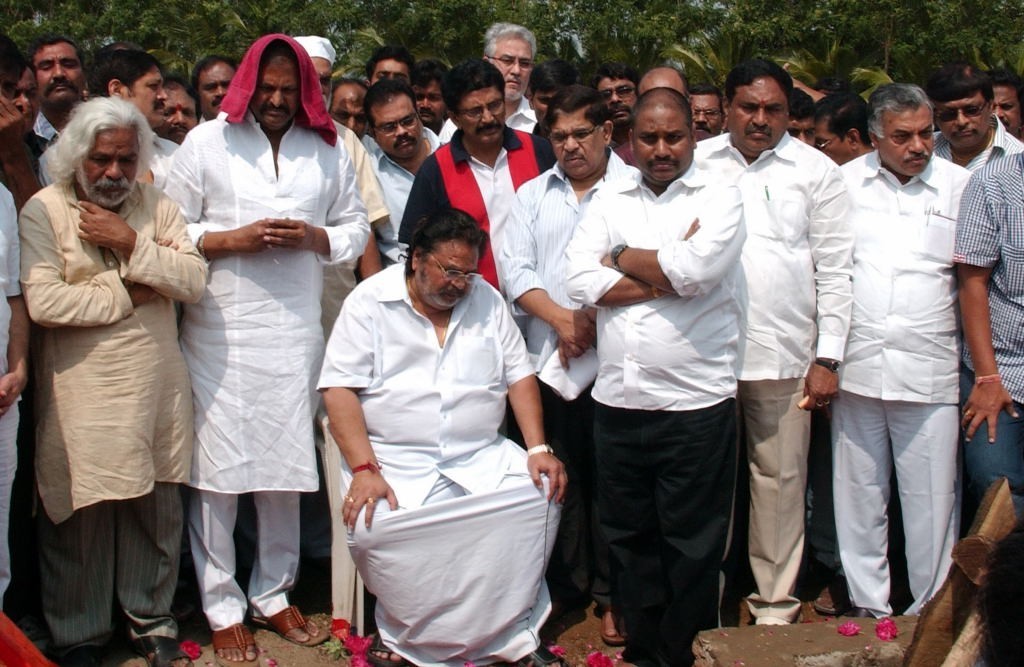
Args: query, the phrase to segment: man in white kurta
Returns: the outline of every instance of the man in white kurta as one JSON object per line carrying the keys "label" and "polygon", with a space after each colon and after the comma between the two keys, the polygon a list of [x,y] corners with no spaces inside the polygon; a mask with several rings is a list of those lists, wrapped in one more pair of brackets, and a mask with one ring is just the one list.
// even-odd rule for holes
{"label": "man in white kurta", "polygon": [[971,172],[932,154],[932,108],[924,91],[913,85],[893,84],[878,89],[870,98],[870,132],[876,151],[844,165],[841,171],[850,193],[851,223],[855,236],[853,259],[853,310],[838,398],[833,402],[834,496],[839,547],[852,603],[862,615],[890,616],[890,580],[887,553],[889,482],[895,464],[904,525],[910,586],[914,601],[905,613],[914,614],[937,592],[949,570],[959,519],[957,464],[959,351],[953,247],[961,195]]}
{"label": "man in white kurta", "polygon": [[[482,280],[465,276],[476,269],[483,234],[467,214],[448,209],[433,214],[426,225],[447,225],[437,237],[414,234],[407,265],[395,265],[363,282],[348,298],[331,336],[320,380],[333,432],[346,462],[343,471],[350,548],[367,588],[378,597],[376,617],[382,652],[392,652],[420,666],[514,661],[529,655],[538,666],[548,661],[537,655],[540,628],[551,607],[543,573],[557,532],[559,509],[550,497],[565,485],[564,471],[544,441],[534,369],[523,341],[500,294]],[[527,453],[497,432],[505,413],[506,395],[523,430]],[[550,476],[548,494],[541,489],[541,472]]]}
{"label": "man in white kurta", "polygon": [[[356,191],[354,172],[326,111],[312,64],[300,46],[284,35],[269,35],[257,41],[246,55],[223,102],[221,116],[191,131],[177,154],[166,192],[180,204],[197,246],[211,262],[209,283],[201,301],[184,312],[181,341],[193,383],[196,441],[191,483],[198,491],[190,516],[193,551],[206,614],[212,629],[242,637],[219,655],[233,661],[256,659],[255,645],[241,624],[249,605],[234,579],[233,530],[239,493],[254,492],[258,519],[257,555],[247,593],[257,622],[274,622],[278,614],[294,616],[286,595],[294,583],[299,557],[299,492],[316,490],[318,484],[312,430],[314,409],[313,372],[319,366],[324,345],[319,316],[323,264],[353,259],[361,253],[368,235],[367,215]],[[304,629],[280,633],[301,644],[322,640],[327,633],[304,621]]]}

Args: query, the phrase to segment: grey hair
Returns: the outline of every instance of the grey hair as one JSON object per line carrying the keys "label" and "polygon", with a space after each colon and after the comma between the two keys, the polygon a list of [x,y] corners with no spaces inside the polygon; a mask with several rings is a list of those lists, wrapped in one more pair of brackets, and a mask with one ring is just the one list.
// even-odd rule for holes
{"label": "grey hair", "polygon": [[154,151],[154,134],[142,113],[131,103],[116,97],[97,97],[77,105],[68,123],[56,142],[47,152],[48,172],[55,183],[73,183],[78,169],[93,146],[97,135],[105,131],[125,128],[134,130],[138,139],[138,174],[148,171]]}
{"label": "grey hair", "polygon": [[880,86],[870,95],[868,103],[869,107],[868,128],[871,133],[878,137],[884,137],[883,128],[883,114],[887,112],[900,113],[907,111],[913,111],[925,107],[931,112],[933,107],[925,91],[919,85],[900,83],[893,83]]}
{"label": "grey hair", "polygon": [[529,29],[517,24],[499,22],[491,25],[486,32],[484,36],[484,55],[488,57],[495,57],[497,41],[510,38],[515,38],[527,42],[531,50],[531,58],[535,58],[537,54],[537,48],[536,39],[534,35]]}

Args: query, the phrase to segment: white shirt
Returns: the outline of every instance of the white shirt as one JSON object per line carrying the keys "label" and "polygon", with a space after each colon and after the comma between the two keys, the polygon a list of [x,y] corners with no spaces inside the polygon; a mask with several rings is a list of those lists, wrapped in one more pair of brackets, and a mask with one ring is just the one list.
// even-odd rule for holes
{"label": "white shirt", "polygon": [[790,379],[804,377],[814,357],[842,359],[848,330],[852,298],[851,255],[853,236],[847,219],[848,195],[835,163],[819,151],[784,134],[777,147],[764,151],[751,165],[732,144],[729,133],[697,143],[697,161],[718,180],[739,185],[743,195],[747,240],[742,253],[743,278],[741,299],[745,313],[744,335],[740,345],[740,380]]}
{"label": "white shirt", "polygon": [[[608,165],[604,176],[579,201],[561,166],[557,164],[546,172],[522,185],[517,193],[505,234],[499,266],[502,270],[502,283],[508,300],[512,304],[525,293],[534,289],[544,290],[552,301],[565,308],[579,308],[569,297],[566,285],[566,263],[565,252],[579,221],[585,214],[598,189],[604,185],[630,176],[636,171],[624,163],[613,151],[609,151]],[[552,351],[556,351],[557,336],[551,326],[540,318],[529,316],[526,325],[526,344],[531,354],[536,356],[539,369]],[[514,311],[523,312],[514,305]]]}
{"label": "white shirt", "polygon": [[[997,116],[993,114],[989,120],[989,125],[994,128],[995,132],[992,142],[983,150],[968,162],[965,168],[972,172],[977,171],[991,160],[1005,156],[1024,152],[1024,143],[1009,134]],[[941,131],[936,131],[934,137],[934,155],[952,161],[952,147]]]}
{"label": "white shirt", "polygon": [[971,172],[942,159],[933,158],[923,172],[902,185],[880,162],[876,151],[845,164],[840,170],[850,192],[850,217],[855,237],[853,256],[853,310],[844,366],[840,369],[840,385],[843,390],[878,399],[934,403],[955,403],[958,399],[959,342],[956,303],[957,288],[953,260],[956,223],[961,195]]}
{"label": "white shirt", "polygon": [[173,157],[179,145],[171,141],[158,136],[154,134],[154,149],[153,156],[150,167],[153,177],[153,183],[155,187],[162,190],[165,188],[167,179],[173,163]]}
{"label": "white shirt", "polygon": [[[677,293],[629,306],[599,307],[597,321],[598,376],[592,394],[594,399],[608,406],[630,409],[683,411],[712,406],[736,394],[736,361],[741,311],[737,298],[738,261],[745,236],[740,192],[736,187],[715,185],[709,174],[700,172],[693,165],[658,198],[643,184],[639,173],[602,187],[593,200],[567,248],[569,297],[578,302],[593,307],[622,277],[621,273],[600,263],[615,245],[624,243],[633,248],[658,249],[658,262]],[[688,240],[683,240],[695,218],[700,220],[700,229]]]}
{"label": "white shirt", "polygon": [[17,215],[13,195],[0,183],[0,350],[5,351],[0,357],[0,375],[6,374],[8,370],[7,350],[11,318],[11,310],[6,298],[21,295],[20,274],[20,245]]}
{"label": "white shirt", "polygon": [[[524,95],[520,100],[518,107],[512,114],[507,116],[505,120],[505,125],[511,129],[518,130],[528,133],[532,132],[538,121],[534,111],[530,106],[529,101]],[[443,144],[449,143],[454,133],[458,129],[452,120],[448,117],[442,127],[439,136],[440,142]]]}
{"label": "white shirt", "polygon": [[[368,134],[363,137],[362,142],[372,157],[371,163],[381,185],[389,215],[389,223],[375,227],[379,250],[391,263],[402,263],[407,246],[398,242],[398,228],[402,221],[407,200],[416,176],[391,159]],[[441,144],[436,134],[428,128],[423,127],[423,137],[427,140],[432,154]]]}
{"label": "white shirt", "polygon": [[402,265],[392,266],[360,283],[345,302],[329,341],[318,388],[345,387],[357,390],[375,454],[402,507],[418,507],[442,475],[473,493],[495,487],[513,462],[498,429],[505,412],[507,387],[534,373],[524,343],[500,295],[485,281],[478,279],[467,295],[454,306],[442,348],[430,321],[412,308]]}
{"label": "white shirt", "polygon": [[[320,321],[320,301],[324,259],[310,251],[275,249],[252,254],[233,254],[210,261],[208,285],[200,301],[185,308],[181,329],[181,343],[192,381],[196,439],[191,484],[205,490],[234,493],[262,490],[311,491],[318,487],[312,429],[315,402],[314,375],[321,362],[324,342]],[[292,125],[280,140],[276,174],[270,143],[250,112],[241,123],[229,123],[222,117],[196,127],[179,148],[164,192],[179,204],[194,241],[208,231],[232,231],[264,217],[291,217],[325,229],[330,241],[330,262],[341,262],[361,255],[369,233],[366,213],[358,194],[353,166],[340,139],[331,147],[315,132]]]}

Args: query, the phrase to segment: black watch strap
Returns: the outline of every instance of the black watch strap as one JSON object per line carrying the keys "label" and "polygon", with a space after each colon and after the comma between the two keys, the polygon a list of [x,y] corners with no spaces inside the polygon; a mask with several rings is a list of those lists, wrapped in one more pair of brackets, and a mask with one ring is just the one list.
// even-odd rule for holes
{"label": "black watch strap", "polygon": [[834,373],[836,373],[841,365],[840,361],[834,359],[822,358],[816,358],[814,363],[823,367]]}

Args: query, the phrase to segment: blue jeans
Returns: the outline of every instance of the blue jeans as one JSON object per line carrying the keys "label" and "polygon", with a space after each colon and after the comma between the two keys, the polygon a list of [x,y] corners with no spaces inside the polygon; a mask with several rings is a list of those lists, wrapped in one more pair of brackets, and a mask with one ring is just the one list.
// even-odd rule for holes
{"label": "blue jeans", "polygon": [[[996,441],[989,444],[987,424],[983,423],[976,431],[973,438],[964,443],[964,484],[965,499],[971,508],[976,509],[989,486],[1000,477],[1008,478],[1017,517],[1024,517],[1024,406],[1015,400],[1014,408],[1019,417],[1015,418],[1003,411],[998,416],[996,428]],[[964,366],[961,370],[960,380],[961,402],[965,404],[974,385],[974,372]]]}

